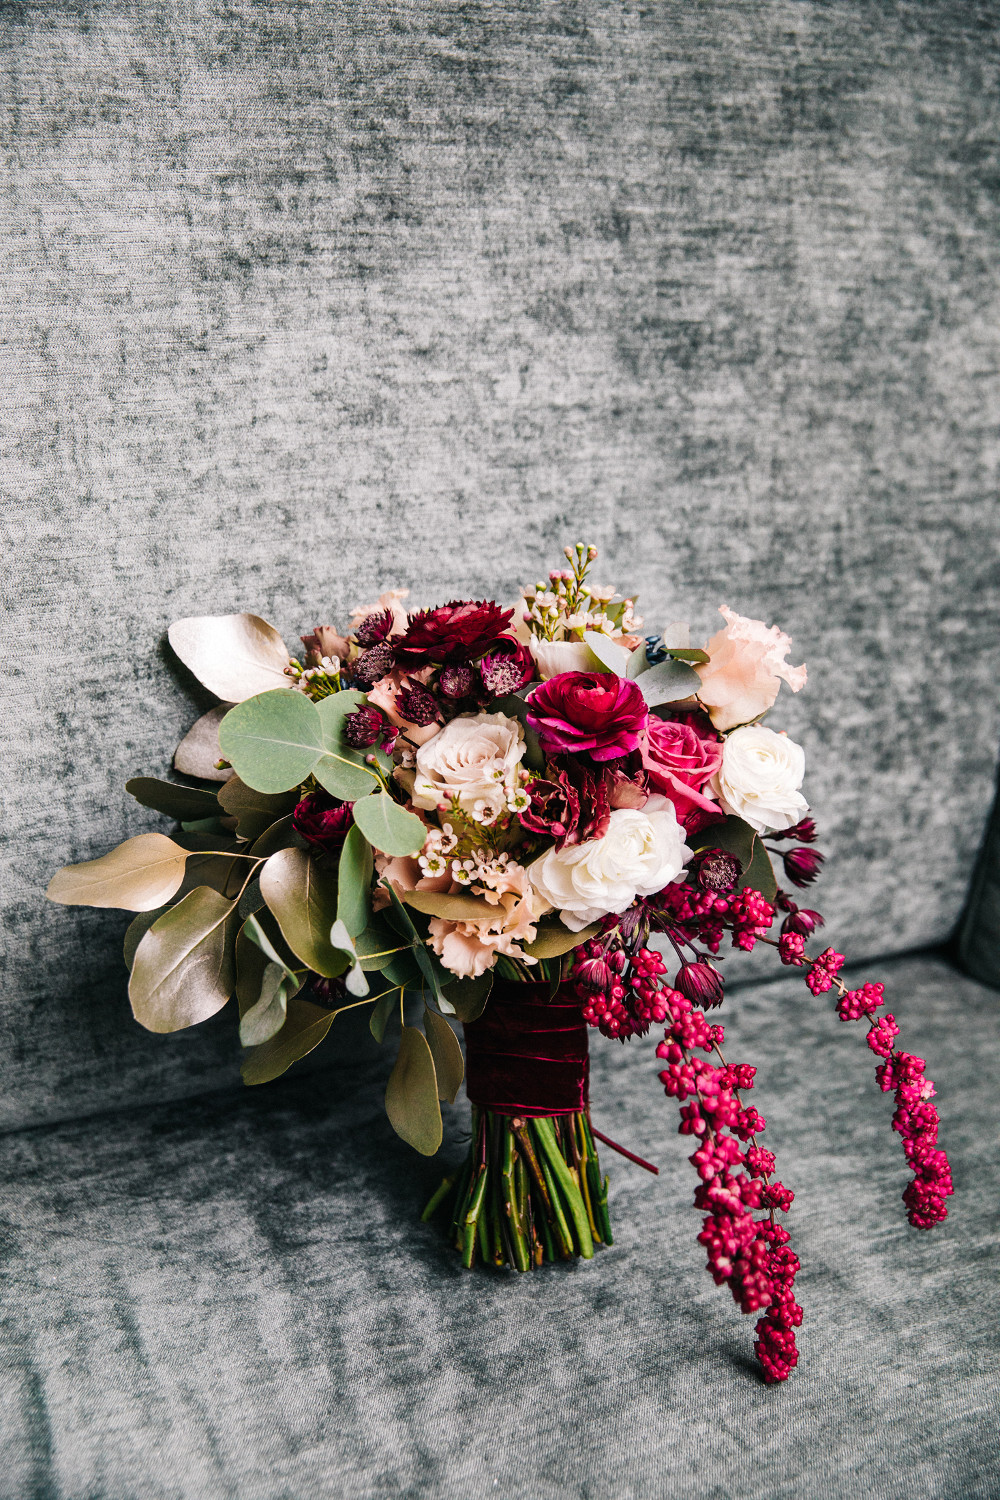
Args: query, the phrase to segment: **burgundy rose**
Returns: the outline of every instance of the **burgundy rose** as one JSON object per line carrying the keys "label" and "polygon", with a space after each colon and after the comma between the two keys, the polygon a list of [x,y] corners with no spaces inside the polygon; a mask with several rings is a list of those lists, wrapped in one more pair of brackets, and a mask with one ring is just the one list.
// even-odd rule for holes
{"label": "burgundy rose", "polygon": [[642,694],[635,682],[617,677],[614,673],[566,672],[555,676],[537,686],[528,699],[527,723],[538,732],[542,748],[547,754],[588,753],[595,761],[604,762],[616,759],[638,749],[640,735],[648,720],[648,711]]}
{"label": "burgundy rose", "polygon": [[719,811],[717,802],[703,793],[702,788],[721,767],[723,743],[706,715],[695,710],[677,713],[673,719],[663,719],[651,714],[640,744],[643,766],[651,789],[663,793],[674,805],[679,822],[697,811],[715,813]]}
{"label": "burgundy rose", "polygon": [[479,672],[486,690],[495,698],[516,692],[534,676],[534,661],[529,648],[510,636],[503,636],[493,643],[488,654],[479,662]]}
{"label": "burgundy rose", "polygon": [[324,791],[320,790],[309,794],[298,803],[292,814],[293,829],[311,845],[318,850],[327,853],[338,853],[342,847],[352,822],[352,809],[350,804],[335,799]]}
{"label": "burgundy rose", "polygon": [[477,660],[493,648],[512,618],[513,609],[503,610],[494,602],[452,601],[445,605],[417,612],[411,616],[405,633],[394,645],[398,663],[412,668],[432,664],[462,665]]}

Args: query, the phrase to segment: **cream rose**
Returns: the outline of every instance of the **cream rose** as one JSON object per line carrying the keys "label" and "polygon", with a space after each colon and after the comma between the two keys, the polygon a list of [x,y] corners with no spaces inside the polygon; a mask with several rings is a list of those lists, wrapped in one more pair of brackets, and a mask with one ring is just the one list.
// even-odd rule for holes
{"label": "cream rose", "polygon": [[[527,872],[536,891],[547,903],[558,910],[563,923],[574,932],[606,914],[624,912],[636,897],[657,893],[678,876],[691,855],[672,807],[664,798],[651,798],[645,810],[619,809],[611,812],[606,835],[577,845],[550,849],[531,865]],[[650,803],[664,803],[650,810]]]}
{"label": "cream rose", "polygon": [[599,672],[605,670],[586,642],[566,641],[546,641],[531,635],[528,644],[540,678],[544,681],[565,672]]}
{"label": "cream rose", "polygon": [[775,626],[769,629],[763,622],[740,616],[723,605],[719,610],[728,624],[706,644],[709,661],[694,668],[702,680],[698,696],[708,711],[714,726],[723,732],[758,718],[773,705],[783,679],[795,693],[806,684],[807,668],[790,666],[785,659],[793,642]]}
{"label": "cream rose", "polygon": [[518,784],[518,770],[526,749],[522,727],[518,721],[502,714],[481,713],[457,717],[417,750],[412,795],[415,807],[430,809],[457,801],[463,813],[479,822],[491,823],[507,805]]}
{"label": "cream rose", "polygon": [[750,725],[734,730],[725,740],[721,767],[711,784],[725,810],[741,818],[758,832],[780,831],[797,824],[809,806],[799,791],[804,775],[804,752],[798,744],[766,727]]}

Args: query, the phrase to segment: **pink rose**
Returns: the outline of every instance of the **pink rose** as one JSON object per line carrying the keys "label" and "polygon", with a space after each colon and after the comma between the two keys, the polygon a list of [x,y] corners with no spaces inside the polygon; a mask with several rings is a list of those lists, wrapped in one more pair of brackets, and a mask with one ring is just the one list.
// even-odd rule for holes
{"label": "pink rose", "polygon": [[762,622],[743,617],[721,605],[720,610],[728,624],[705,645],[710,661],[695,668],[702,680],[698,697],[708,710],[713,724],[718,730],[728,730],[756,719],[774,704],[782,679],[797,693],[807,681],[806,666],[792,667],[784,660],[793,642],[776,626],[769,628]]}
{"label": "pink rose", "polygon": [[538,733],[543,751],[550,755],[565,753],[588,753],[595,761],[604,762],[619,758],[638,748],[639,734],[646,724],[648,712],[642,693],[634,682],[607,672],[572,672],[561,673],[538,685],[528,697],[527,723]]}
{"label": "pink rose", "polygon": [[694,812],[718,812],[718,803],[703,792],[705,785],[722,767],[723,742],[705,715],[697,711],[688,711],[668,720],[651,715],[640,743],[643,767],[651,788],[662,793],[673,803],[679,821],[684,822]]}

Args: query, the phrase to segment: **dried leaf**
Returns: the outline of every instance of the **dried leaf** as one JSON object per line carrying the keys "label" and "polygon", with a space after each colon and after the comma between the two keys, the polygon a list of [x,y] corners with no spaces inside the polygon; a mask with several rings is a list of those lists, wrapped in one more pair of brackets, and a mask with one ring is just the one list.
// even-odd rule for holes
{"label": "dried leaf", "polygon": [[450,1103],[454,1102],[464,1078],[464,1061],[461,1046],[455,1033],[446,1019],[429,1009],[425,1009],[424,1022],[426,1035],[434,1063],[439,1098]]}
{"label": "dried leaf", "polygon": [[186,618],[173,623],[167,632],[170,644],[180,659],[208,689],[222,699],[235,704],[271,689],[290,689],[290,679],[284,675],[289,662],[289,654],[277,630],[263,619],[253,614],[243,613],[233,615]]}
{"label": "dried leaf", "polygon": [[399,1052],[386,1088],[385,1105],[390,1122],[398,1135],[423,1155],[432,1156],[441,1145],[443,1130],[434,1062],[428,1041],[420,1030],[403,1025]]}
{"label": "dried leaf", "polygon": [[123,941],[123,955],[127,968],[131,971],[138,945],[144,935],[159,917],[169,910],[169,906],[162,906],[151,911],[139,913],[130,924],[125,933]]}
{"label": "dried leaf", "polygon": [[314,856],[298,848],[280,850],[268,860],[260,874],[260,890],[293,953],[310,969],[327,977],[336,977],[344,973],[350,962],[347,954],[336,949],[330,942],[330,931],[336,919],[337,899],[336,880],[326,871],[322,870]]}
{"label": "dried leaf", "polygon": [[202,1022],[222,1008],[231,996],[234,982],[233,941],[236,918],[235,904],[206,886],[192,892],[158,920],[138,943],[128,991],[134,1012],[139,1023],[155,1033],[172,1032]]}
{"label": "dried leaf", "polygon": [[218,769],[216,763],[223,758],[219,740],[219,727],[223,719],[233,705],[227,701],[200,717],[180,742],[174,756],[174,768],[180,773],[201,779],[218,782],[226,782],[233,774],[230,769]]}
{"label": "dried leaf", "polygon": [[178,891],[183,880],[188,853],[177,843],[160,833],[150,832],[133,837],[98,859],[64,867],[53,876],[47,891],[48,899],[60,904],[122,909],[143,912],[162,906]]}
{"label": "dried leaf", "polygon": [[288,1001],[286,1022],[279,1033],[263,1044],[252,1049],[244,1059],[241,1070],[244,1083],[251,1086],[263,1084],[281,1075],[295,1062],[309,1053],[325,1038],[335,1018],[335,1012],[325,1010],[309,1001],[294,997]]}
{"label": "dried leaf", "polygon": [[189,854],[185,876],[177,894],[183,896],[201,886],[209,886],[228,898],[235,898],[241,889],[249,868],[247,861],[222,852],[202,851]]}

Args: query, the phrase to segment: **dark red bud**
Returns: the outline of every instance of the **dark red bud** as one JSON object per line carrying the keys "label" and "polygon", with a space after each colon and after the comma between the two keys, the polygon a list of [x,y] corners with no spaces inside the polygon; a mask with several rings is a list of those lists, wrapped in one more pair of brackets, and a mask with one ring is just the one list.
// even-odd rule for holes
{"label": "dark red bud", "polygon": [[824,920],[820,913],[807,909],[799,909],[784,919],[781,930],[782,934],[795,933],[807,937],[824,925]]}
{"label": "dark red bud", "polygon": [[365,749],[376,743],[386,730],[386,721],[378,709],[370,705],[365,705],[345,717],[343,724],[343,736],[348,745],[356,749]]}
{"label": "dark red bud", "polygon": [[812,883],[818,876],[825,857],[817,850],[800,846],[792,849],[783,854],[783,863],[786,876],[794,884],[799,887],[804,887]]}
{"label": "dark red bud", "polygon": [[720,973],[711,965],[706,962],[700,961],[682,966],[674,980],[674,987],[691,1002],[707,1009],[720,1005],[724,997],[724,982]]}

